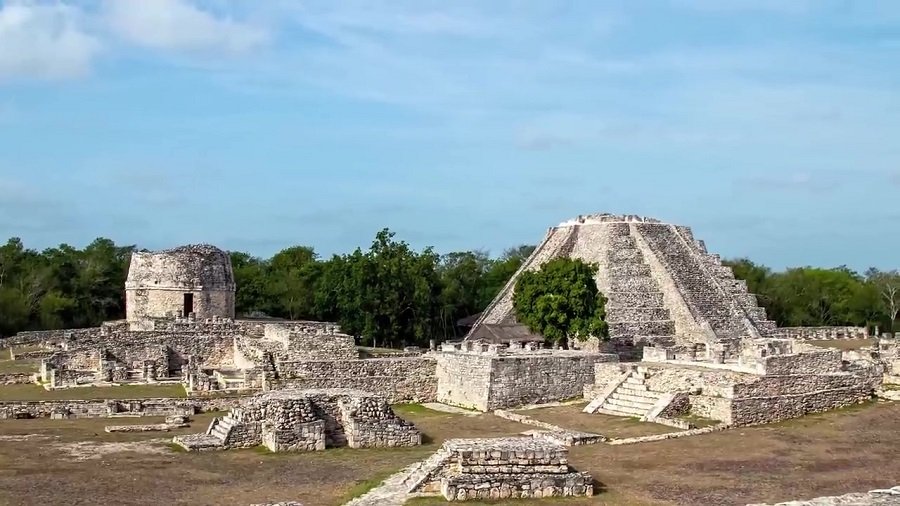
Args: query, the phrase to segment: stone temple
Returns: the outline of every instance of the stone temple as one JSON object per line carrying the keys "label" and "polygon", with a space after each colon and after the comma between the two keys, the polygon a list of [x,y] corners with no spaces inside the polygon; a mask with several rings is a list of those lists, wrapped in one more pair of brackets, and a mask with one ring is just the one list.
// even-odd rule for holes
{"label": "stone temple", "polygon": [[730,267],[722,266],[720,256],[708,253],[703,242],[695,239],[690,228],[661,222],[655,219],[629,215],[596,214],[577,217],[550,229],[541,243],[476,322],[466,339],[474,339],[512,332],[519,326],[514,314],[512,301],[515,284],[522,271],[538,269],[544,262],[561,257],[576,258],[600,266],[594,282],[607,299],[607,317],[611,341],[619,345],[656,344],[660,345],[705,346],[713,342],[768,337],[777,331],[775,323],[767,319],[765,310],[759,306],[756,297],[748,292],[745,281],[735,279]]}
{"label": "stone temple", "polygon": [[200,319],[216,317],[233,318],[236,286],[229,256],[226,252],[209,245],[186,246],[159,252],[133,252],[125,286],[127,320],[137,322],[151,318],[194,317]]}

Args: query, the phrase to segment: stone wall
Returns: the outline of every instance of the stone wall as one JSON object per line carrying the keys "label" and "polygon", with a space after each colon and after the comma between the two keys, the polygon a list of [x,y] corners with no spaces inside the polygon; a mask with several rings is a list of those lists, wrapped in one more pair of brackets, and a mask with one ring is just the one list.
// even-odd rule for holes
{"label": "stone wall", "polygon": [[347,360],[325,360],[276,363],[278,379],[268,383],[269,388],[319,389],[328,388],[352,388],[383,396],[392,403],[403,402],[433,402],[436,398],[437,381],[436,372],[436,361],[428,357],[414,357],[410,358],[390,358]]}
{"label": "stone wall", "polygon": [[506,351],[493,348],[489,351],[458,350],[452,351],[448,349],[436,354],[438,362],[438,401],[466,408],[487,411],[530,404],[548,403],[583,396],[584,386],[594,384],[594,366],[599,362],[618,362],[617,355],[558,350]]}
{"label": "stone wall", "polygon": [[126,312],[128,320],[135,321],[151,318],[157,318],[183,316],[184,300],[184,294],[193,294],[193,314],[198,318],[203,319],[218,316],[230,318],[234,317],[235,292],[231,290],[205,290],[175,289],[128,289],[126,293]]}
{"label": "stone wall", "polygon": [[773,336],[786,339],[813,340],[848,339],[865,339],[870,337],[866,327],[859,327],[845,326],[843,327],[781,327],[774,331]]}
{"label": "stone wall", "polygon": [[491,361],[490,391],[486,409],[492,410],[531,404],[539,404],[581,397],[585,385],[594,383],[594,364],[604,362],[618,362],[617,355],[570,352],[557,352],[540,355],[502,356]]}
{"label": "stone wall", "polygon": [[491,362],[493,358],[487,355],[452,353],[437,353],[436,357],[437,363],[437,400],[440,402],[469,409],[484,411],[490,411],[488,402],[491,378]]}
{"label": "stone wall", "polygon": [[836,373],[842,371],[842,351],[835,349],[823,349],[814,351],[807,351],[800,353],[781,355],[773,355],[760,359],[761,373],[768,375],[782,375],[821,374]]}
{"label": "stone wall", "polygon": [[47,418],[53,416],[64,418],[94,418],[122,414],[138,416],[166,416],[184,414],[190,415],[200,412],[229,410],[241,400],[235,397],[220,397],[216,398],[164,398],[109,400],[105,399],[83,400],[21,401],[0,401],[0,419],[25,418]]}
{"label": "stone wall", "polygon": [[437,483],[444,498],[449,501],[492,500],[515,498],[543,498],[593,495],[593,481],[591,475],[572,470],[568,464],[568,451],[565,446],[545,439],[520,437],[511,438],[459,439],[446,441],[437,454],[441,468],[434,471],[431,479],[420,485],[419,490],[434,489]]}
{"label": "stone wall", "polygon": [[193,294],[193,313],[200,319],[216,316],[233,318],[235,285],[230,258],[226,252],[209,245],[192,245],[159,252],[137,251],[133,252],[125,285],[126,295],[126,316],[129,321],[178,315],[187,316],[183,314],[185,294]]}

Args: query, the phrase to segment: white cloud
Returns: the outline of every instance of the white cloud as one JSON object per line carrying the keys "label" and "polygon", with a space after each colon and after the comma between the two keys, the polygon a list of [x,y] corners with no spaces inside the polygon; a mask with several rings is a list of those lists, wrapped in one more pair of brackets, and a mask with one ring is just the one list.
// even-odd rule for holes
{"label": "white cloud", "polygon": [[60,79],[80,76],[89,73],[93,59],[100,49],[100,42],[84,30],[81,11],[59,3],[39,4],[29,1],[12,1],[0,7],[0,80],[15,78]]}
{"label": "white cloud", "polygon": [[105,20],[117,35],[130,42],[147,48],[172,51],[243,53],[268,42],[269,34],[264,28],[228,17],[219,17],[184,0],[157,0],[136,2],[131,0],[108,0],[105,4]]}

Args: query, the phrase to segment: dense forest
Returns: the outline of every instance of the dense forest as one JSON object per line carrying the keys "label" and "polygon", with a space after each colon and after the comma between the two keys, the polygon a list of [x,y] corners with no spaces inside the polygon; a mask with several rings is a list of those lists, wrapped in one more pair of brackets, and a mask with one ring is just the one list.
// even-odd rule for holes
{"label": "dense forest", "polygon": [[[238,288],[236,307],[238,315],[338,321],[346,332],[362,337],[362,342],[381,346],[426,345],[431,338],[442,340],[458,336],[457,319],[482,311],[534,248],[520,245],[494,257],[478,250],[440,254],[429,248],[418,252],[388,230],[381,230],[369,248],[321,259],[311,247],[292,246],[265,260],[239,251],[230,253]],[[0,247],[0,335],[9,335],[21,330],[91,326],[124,316],[124,283],[132,246],[121,246],[101,237],[81,250],[65,244],[42,251],[30,250],[16,237]],[[862,275],[845,267],[827,268],[802,267],[776,272],[745,259],[727,262],[758,296],[772,318],[783,326],[810,325],[878,325],[887,330],[900,302],[900,279],[896,271],[884,272],[871,269]]]}

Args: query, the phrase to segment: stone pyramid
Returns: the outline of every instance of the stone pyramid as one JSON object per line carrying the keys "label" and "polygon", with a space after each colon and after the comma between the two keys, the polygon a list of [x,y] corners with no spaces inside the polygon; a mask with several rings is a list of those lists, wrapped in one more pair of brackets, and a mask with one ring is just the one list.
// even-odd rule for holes
{"label": "stone pyramid", "polygon": [[578,217],[550,229],[542,242],[482,314],[466,338],[483,334],[484,327],[516,325],[512,301],[516,281],[523,271],[539,269],[542,264],[555,258],[569,257],[600,265],[595,280],[598,288],[607,298],[607,318],[611,340],[664,345],[687,345],[725,339],[768,337],[776,328],[775,322],[769,320],[753,294],[748,293],[746,282],[735,279],[730,268],[722,264],[719,256],[708,253],[703,242],[696,240],[688,227],[664,223],[650,218],[628,215],[595,214]]}

